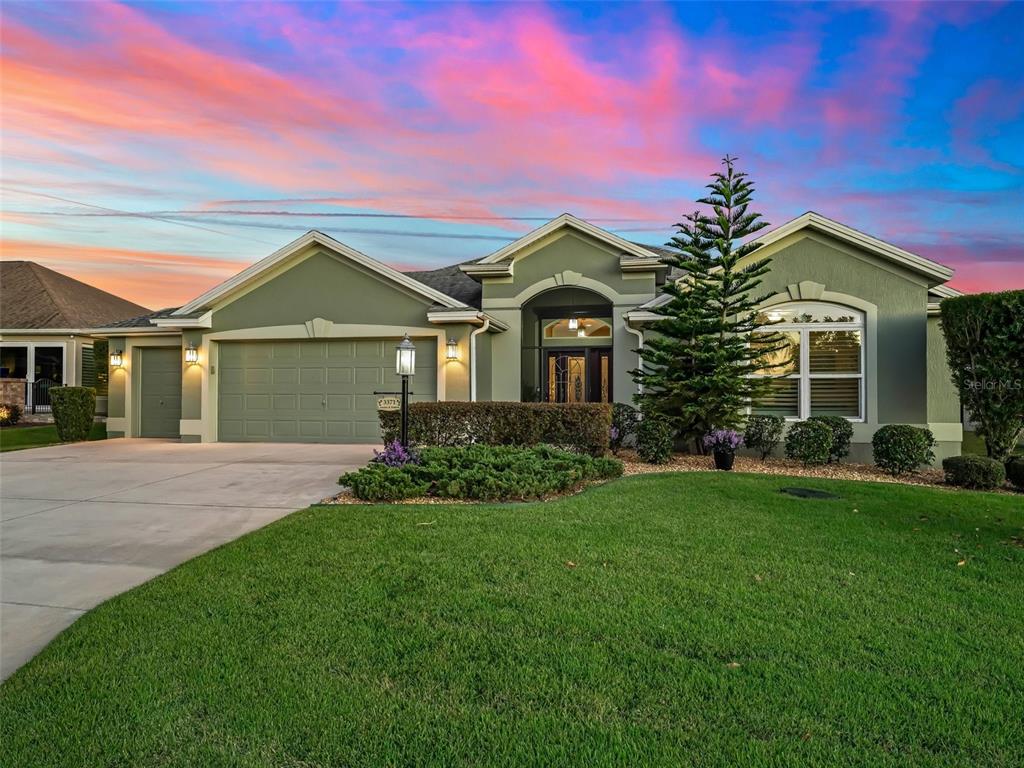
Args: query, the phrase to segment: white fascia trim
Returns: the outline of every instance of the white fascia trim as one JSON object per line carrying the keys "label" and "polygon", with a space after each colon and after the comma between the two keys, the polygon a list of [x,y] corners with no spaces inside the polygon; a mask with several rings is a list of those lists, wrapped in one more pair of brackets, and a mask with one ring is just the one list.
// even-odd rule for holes
{"label": "white fascia trim", "polygon": [[927,316],[936,316],[941,314],[940,305],[939,303],[931,302],[927,304]]}
{"label": "white fascia trim", "polygon": [[244,285],[272,267],[306,247],[315,244],[329,249],[378,274],[443,306],[457,308],[466,305],[344,244],[317,230],[312,230],[247,268],[173,312],[171,317],[185,315],[202,308]]}
{"label": "white fascia trim", "polygon": [[660,269],[667,269],[667,265],[658,257],[645,257],[641,258],[620,256],[620,268],[622,272],[647,272]]}
{"label": "white fascia trim", "polygon": [[636,323],[652,322],[665,319],[663,315],[651,312],[634,310],[624,314],[626,321],[631,324]]}
{"label": "white fascia trim", "polygon": [[482,277],[508,277],[513,276],[512,261],[495,264],[482,264],[476,263],[461,265],[460,270],[467,274]]}
{"label": "white fascia trim", "polygon": [[17,328],[13,329],[0,329],[0,335],[6,334],[19,335],[91,335],[96,333],[96,329],[54,329],[50,328],[42,329],[36,329]]}
{"label": "white fascia trim", "polygon": [[504,331],[508,329],[508,325],[480,311],[470,310],[455,312],[451,311],[439,312],[427,312],[428,321],[435,324],[456,323],[463,323],[480,324],[489,323],[489,327],[497,331]]}
{"label": "white fascia trim", "polygon": [[573,228],[638,258],[646,259],[651,257],[652,253],[644,248],[568,213],[564,213],[559,216],[491,254],[473,265],[466,265],[471,268],[480,265],[493,264],[504,261],[520,250],[563,227]]}
{"label": "white fascia trim", "polygon": [[154,318],[150,320],[154,325],[160,328],[189,329],[194,328],[207,329],[212,327],[212,311],[209,311],[198,317],[194,318],[177,318],[172,316],[168,317]]}
{"label": "white fascia trim", "polygon": [[115,327],[111,328],[95,329],[90,332],[91,335],[103,338],[134,336],[180,336],[181,334],[171,329],[152,327],[129,327],[119,328]]}
{"label": "white fascia trim", "polygon": [[837,239],[847,242],[904,267],[925,275],[940,282],[945,282],[953,276],[953,270],[945,266],[858,231],[814,212],[808,212],[751,241],[762,246],[768,245],[805,228],[814,228]]}
{"label": "white fascia trim", "polygon": [[947,285],[938,285],[928,289],[931,294],[945,298],[951,298],[964,295],[962,292]]}

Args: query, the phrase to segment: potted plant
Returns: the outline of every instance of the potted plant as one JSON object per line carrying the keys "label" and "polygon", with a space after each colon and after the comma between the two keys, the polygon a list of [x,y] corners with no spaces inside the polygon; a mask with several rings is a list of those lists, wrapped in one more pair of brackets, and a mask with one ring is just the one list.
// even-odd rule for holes
{"label": "potted plant", "polygon": [[727,429],[715,429],[703,437],[703,444],[706,449],[712,451],[716,469],[726,471],[732,470],[736,449],[744,443],[741,435],[735,431]]}

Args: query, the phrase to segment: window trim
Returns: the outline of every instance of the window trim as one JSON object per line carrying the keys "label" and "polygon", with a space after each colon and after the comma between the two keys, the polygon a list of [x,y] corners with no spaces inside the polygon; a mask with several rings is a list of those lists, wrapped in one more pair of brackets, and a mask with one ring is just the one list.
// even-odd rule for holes
{"label": "window trim", "polygon": [[[758,374],[751,375],[758,378],[783,379],[789,378],[798,380],[798,416],[784,416],[785,421],[793,423],[811,418],[811,379],[859,379],[858,394],[858,417],[844,417],[852,423],[866,423],[867,372],[866,365],[866,313],[858,309],[826,302],[798,301],[772,306],[770,311],[777,311],[793,305],[820,304],[839,306],[852,312],[857,319],[851,322],[804,323],[792,322],[778,323],[762,326],[758,329],[773,332],[799,332],[800,355],[798,372],[777,376]],[[809,335],[811,331],[855,330],[860,332],[860,350],[859,373],[814,373],[810,372],[809,357],[810,350]],[[752,407],[748,405],[747,414],[753,413]]]}

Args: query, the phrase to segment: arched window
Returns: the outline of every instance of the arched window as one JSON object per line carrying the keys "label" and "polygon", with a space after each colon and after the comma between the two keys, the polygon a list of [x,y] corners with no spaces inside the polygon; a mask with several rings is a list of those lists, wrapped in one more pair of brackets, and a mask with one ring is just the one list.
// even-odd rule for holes
{"label": "arched window", "polygon": [[546,322],[544,326],[544,335],[545,339],[586,338],[611,338],[611,325],[603,319],[584,317],[573,317],[554,320]]}
{"label": "arched window", "polygon": [[788,342],[788,349],[774,354],[768,363],[786,363],[778,367],[766,367],[760,375],[780,377],[772,381],[770,394],[752,409],[754,413],[781,415],[788,419],[803,419],[817,415],[837,415],[856,421],[864,421],[864,314],[848,307],[822,302],[799,302],[774,306],[762,311],[766,332],[780,333]]}

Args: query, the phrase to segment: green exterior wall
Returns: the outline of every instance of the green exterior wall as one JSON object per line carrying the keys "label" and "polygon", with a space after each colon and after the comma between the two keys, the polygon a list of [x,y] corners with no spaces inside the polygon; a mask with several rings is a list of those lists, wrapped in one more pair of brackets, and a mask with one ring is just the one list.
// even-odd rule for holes
{"label": "green exterior wall", "polygon": [[945,339],[938,316],[930,316],[927,320],[927,337],[928,421],[932,423],[949,423],[961,421],[961,408],[959,396],[952,381],[947,359]]}

